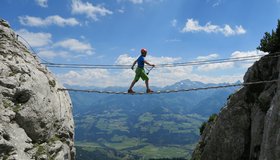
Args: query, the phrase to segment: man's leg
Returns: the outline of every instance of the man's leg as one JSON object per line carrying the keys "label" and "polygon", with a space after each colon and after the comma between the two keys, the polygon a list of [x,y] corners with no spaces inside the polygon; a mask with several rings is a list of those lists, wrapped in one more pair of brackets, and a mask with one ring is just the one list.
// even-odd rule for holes
{"label": "man's leg", "polygon": [[145,79],[146,89],[147,87],[146,93],[152,93],[153,92],[149,87],[149,79],[147,79],[146,81]]}
{"label": "man's leg", "polygon": [[133,87],[137,81],[133,80],[129,88],[129,90],[132,90]]}
{"label": "man's leg", "polygon": [[147,93],[151,93],[154,91],[150,90],[149,85],[149,78],[145,72],[146,71],[142,70],[141,77],[145,82],[147,90],[146,91]]}
{"label": "man's leg", "polygon": [[145,82],[147,90],[149,89],[149,79],[145,80]]}
{"label": "man's leg", "polygon": [[135,93],[132,89],[133,87],[139,79],[140,77],[139,70],[137,67],[136,72],[136,74],[134,80],[132,81],[130,86],[128,90],[128,93]]}

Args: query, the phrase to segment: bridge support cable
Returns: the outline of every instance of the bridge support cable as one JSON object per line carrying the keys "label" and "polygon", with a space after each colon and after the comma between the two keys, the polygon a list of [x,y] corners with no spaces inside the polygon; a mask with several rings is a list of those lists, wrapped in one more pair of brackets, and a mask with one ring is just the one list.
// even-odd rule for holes
{"label": "bridge support cable", "polygon": [[[260,58],[276,58],[280,57],[280,52],[276,52],[274,53],[270,53],[267,55],[255,55],[239,57],[234,57],[221,59],[203,60],[191,61],[178,63],[162,64],[158,64],[157,63],[156,68],[169,67],[191,66],[199,65],[203,65],[219,63],[235,62],[242,61],[254,61],[259,59]],[[46,67],[59,68],[83,68],[102,69],[130,69],[132,65],[116,65],[118,64],[112,65],[104,65],[84,64],[69,64],[57,63],[49,62],[45,60],[38,55],[30,44],[25,38],[20,35],[17,34],[16,38],[21,38],[29,47],[32,50],[33,54],[43,61],[44,62],[40,64],[44,64]]]}
{"label": "bridge support cable", "polygon": [[244,86],[262,84],[279,82],[278,78],[274,80],[260,81],[253,82],[249,82],[234,84],[222,85],[205,87],[195,88],[184,89],[172,90],[161,90],[150,93],[140,92],[133,93],[133,94],[125,92],[108,91],[96,90],[93,89],[91,90],[76,89],[70,88],[58,88],[59,91],[63,91],[78,92],[98,93],[103,94],[109,94],[126,95],[136,95],[153,94],[166,94],[170,93],[187,92],[205,90],[216,89],[233,87]]}
{"label": "bridge support cable", "polygon": [[[276,52],[278,53],[269,54],[264,56],[265,55],[259,55],[247,56],[231,58],[219,59],[208,60],[192,61],[185,62],[179,63],[161,64],[157,64],[155,68],[177,67],[194,66],[205,65],[221,63],[238,62],[253,62],[261,58],[276,58],[280,57],[280,52]],[[131,69],[131,65],[105,65],[85,64],[71,64],[53,63],[41,63],[47,66],[45,67],[56,68],[77,68],[96,69]]]}

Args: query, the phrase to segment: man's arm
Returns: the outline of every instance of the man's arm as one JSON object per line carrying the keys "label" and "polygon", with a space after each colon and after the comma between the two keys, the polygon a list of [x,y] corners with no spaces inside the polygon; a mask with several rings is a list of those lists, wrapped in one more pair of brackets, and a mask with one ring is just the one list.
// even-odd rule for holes
{"label": "man's arm", "polygon": [[132,65],[131,69],[133,70],[135,65],[137,61],[138,60],[135,60]]}
{"label": "man's arm", "polygon": [[151,64],[145,60],[144,59],[144,63],[150,66],[156,67],[155,66],[154,64]]}

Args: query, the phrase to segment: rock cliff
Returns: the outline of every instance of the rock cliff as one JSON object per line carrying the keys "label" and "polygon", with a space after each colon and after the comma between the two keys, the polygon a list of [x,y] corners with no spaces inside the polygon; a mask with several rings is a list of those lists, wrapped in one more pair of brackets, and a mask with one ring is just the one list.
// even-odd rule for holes
{"label": "rock cliff", "polygon": [[[280,81],[276,82],[250,85],[245,86],[229,97],[227,104],[220,112],[219,114],[212,122],[208,122],[203,132],[199,143],[193,153],[193,160],[280,160],[280,92],[279,88]],[[244,82],[268,81],[278,79],[280,67],[280,60],[277,54],[270,54],[263,57],[252,66],[248,70],[244,77]]]}
{"label": "rock cliff", "polygon": [[73,139],[74,135],[74,125],[72,111],[71,101],[67,92],[57,91],[57,89],[62,87],[45,67],[41,65],[38,59],[18,40],[16,35],[7,22],[0,19],[0,160],[26,160],[35,159],[50,160],[55,159],[59,160],[66,159],[74,159],[75,153],[74,143]]}

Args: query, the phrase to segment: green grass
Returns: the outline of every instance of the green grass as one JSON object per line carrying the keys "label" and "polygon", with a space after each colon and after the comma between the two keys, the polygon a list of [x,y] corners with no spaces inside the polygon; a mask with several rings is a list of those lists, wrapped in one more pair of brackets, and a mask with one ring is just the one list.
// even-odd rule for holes
{"label": "green grass", "polygon": [[143,140],[136,138],[131,138],[124,136],[120,136],[116,135],[111,138],[111,142],[104,142],[103,144],[108,147],[111,148],[118,150],[124,150],[128,149],[132,147],[136,147],[140,145],[147,145],[147,143],[145,143],[145,139],[141,139]]}
{"label": "green grass", "polygon": [[[182,146],[176,145],[178,146],[156,146],[144,142],[140,143],[140,141],[134,138],[130,138],[122,136],[118,136],[113,139],[115,140],[120,140],[120,139],[124,140],[123,142],[119,143],[111,143],[107,142],[103,144],[109,148],[112,148],[124,153],[128,153],[127,152],[126,148],[134,147],[138,145],[143,145],[143,147],[139,149],[131,150],[129,152],[135,155],[140,155],[144,157],[144,160],[147,160],[153,158],[175,158],[173,157],[180,158],[184,158],[189,159],[191,156],[191,152],[195,146],[197,144],[193,144]],[[91,152],[96,151],[101,148],[106,149],[97,143],[91,142],[84,142],[78,141],[74,143],[76,147],[79,147],[86,151]]]}
{"label": "green grass", "polygon": [[76,141],[75,144],[75,146],[80,147],[84,150],[87,151],[91,152],[96,150],[98,148],[104,148],[102,147],[97,143],[91,142],[86,142]]}
{"label": "green grass", "polygon": [[139,121],[135,126],[136,128],[140,128],[141,131],[149,132],[151,134],[156,132],[160,129],[164,129],[169,131],[171,133],[179,133],[183,134],[183,133],[187,134],[192,133],[198,135],[199,131],[195,128],[199,128],[201,124],[201,120],[199,119],[204,119],[203,117],[196,115],[185,116],[172,114],[167,114],[159,116],[153,115],[150,113],[145,113],[139,117]]}
{"label": "green grass", "polygon": [[126,125],[126,120],[128,120],[124,117],[119,117],[121,118],[111,119],[101,118],[97,121],[96,126],[98,128],[101,130],[107,131],[110,134],[114,131],[116,130],[126,132],[128,132],[128,127]]}
{"label": "green grass", "polygon": [[[204,120],[208,118],[194,114],[190,115],[168,114],[157,115],[147,112],[139,115],[134,123],[130,127],[127,115],[119,113],[121,111],[112,111],[111,113],[107,112],[98,115],[85,117],[76,121],[76,125],[79,128],[93,126],[99,129],[95,131],[95,140],[92,142],[75,142],[75,145],[81,149],[97,155],[102,151],[106,156],[106,153],[115,153],[115,151],[124,155],[134,155],[142,157],[144,156],[144,159],[159,158],[183,158],[187,159],[191,157],[192,152],[196,145],[192,136],[199,136],[199,128]],[[163,142],[153,138],[150,134],[161,135],[161,132],[165,134],[163,138]],[[175,134],[180,135],[188,134],[179,139],[176,137],[171,137]],[[103,136],[99,137],[99,133],[108,137]],[[162,144],[161,146],[157,146],[156,144]],[[186,141],[186,143],[181,143],[182,141]],[[121,134],[117,132],[121,130]],[[169,138],[166,134],[170,134]],[[191,138],[187,138],[189,134]],[[170,139],[174,141],[170,143]]]}
{"label": "green grass", "polygon": [[76,120],[75,124],[81,128],[85,129],[90,128],[93,126],[94,126],[99,129],[106,132],[108,134],[110,134],[114,132],[115,131],[129,132],[129,128],[127,126],[127,115],[118,112],[121,112],[118,110],[110,112],[103,111],[105,112],[102,114],[92,116],[92,115],[85,116],[84,118]]}
{"label": "green grass", "polygon": [[138,120],[142,123],[149,122],[154,120],[154,116],[156,116],[148,112],[146,113],[145,113],[138,118]]}
{"label": "green grass", "polygon": [[113,148],[117,150],[124,150],[128,148],[137,146],[137,145],[141,144],[141,141],[139,139],[135,138],[131,138],[125,137],[125,138],[121,140],[123,141],[117,142],[107,142],[103,144],[110,148]]}
{"label": "green grass", "polygon": [[164,146],[160,147],[154,146],[150,144],[142,148],[137,150],[134,150],[131,152],[140,155],[141,155],[145,158],[143,159],[160,158],[173,158],[175,157],[180,158],[178,157],[190,158],[191,155],[187,151],[184,147],[180,146],[173,146],[167,147],[169,146]]}
{"label": "green grass", "polygon": [[87,116],[89,115],[86,116],[82,119],[76,119],[75,123],[81,128],[90,128],[92,125],[93,124],[97,121],[97,118],[94,116]]}

